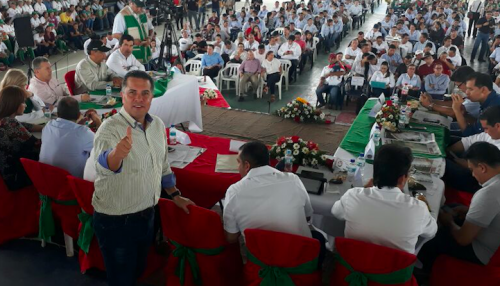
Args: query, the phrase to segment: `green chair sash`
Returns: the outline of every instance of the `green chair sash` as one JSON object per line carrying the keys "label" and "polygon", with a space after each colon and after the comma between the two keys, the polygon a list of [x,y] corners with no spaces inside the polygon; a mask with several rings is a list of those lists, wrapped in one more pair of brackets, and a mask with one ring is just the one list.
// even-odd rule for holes
{"label": "green chair sash", "polygon": [[205,255],[212,256],[220,254],[224,250],[223,246],[217,248],[209,249],[192,248],[184,246],[172,240],[170,240],[172,244],[176,247],[173,251],[173,256],[179,258],[179,262],[177,266],[175,271],[175,275],[180,278],[180,284],[184,286],[185,276],[185,272],[186,262],[188,262],[190,266],[193,278],[194,283],[197,285],[202,285],[202,281],[198,264],[195,253],[200,253]]}
{"label": "green chair sash", "polygon": [[94,235],[93,222],[93,217],[82,209],[82,211],[78,216],[79,219],[82,224],[82,227],[80,231],[78,239],[77,244],[84,253],[88,254],[91,243]]}
{"label": "green chair sash", "polygon": [[259,271],[259,275],[262,279],[260,286],[293,286],[295,285],[289,274],[310,274],[315,272],[318,268],[318,259],[317,257],[312,260],[299,265],[294,267],[283,267],[269,266],[265,264],[259,260],[253,255],[247,250],[247,256],[248,260],[262,268]]}
{"label": "green chair sash", "polygon": [[39,197],[41,201],[41,204],[39,220],[39,238],[50,242],[52,236],[55,234],[55,224],[53,216],[51,203],[53,202],[62,205],[69,206],[78,205],[77,200],[68,200],[64,201],[52,199],[45,195],[40,194]]}
{"label": "green chair sash", "polygon": [[164,95],[167,89],[169,80],[167,76],[166,78],[162,78],[155,81],[154,88],[154,97],[158,97]]}
{"label": "green chair sash", "polygon": [[338,254],[334,254],[337,261],[351,272],[345,279],[349,286],[368,286],[368,281],[372,281],[377,283],[386,285],[395,284],[401,284],[409,281],[412,277],[414,265],[412,264],[407,267],[390,273],[375,274],[363,273],[355,270]]}

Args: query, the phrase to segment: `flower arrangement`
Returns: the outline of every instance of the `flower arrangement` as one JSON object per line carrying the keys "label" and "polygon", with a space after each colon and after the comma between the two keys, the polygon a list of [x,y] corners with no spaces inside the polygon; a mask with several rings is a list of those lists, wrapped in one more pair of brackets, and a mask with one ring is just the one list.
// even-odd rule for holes
{"label": "flower arrangement", "polygon": [[116,109],[112,109],[112,110],[108,112],[103,114],[102,116],[102,120],[108,119],[110,117],[116,114],[117,112],[117,110]]}
{"label": "flower arrangement", "polygon": [[202,92],[201,99],[205,101],[212,99],[216,99],[217,98],[217,94],[215,90],[211,89],[206,89],[203,93]]}
{"label": "flower arrangement", "polygon": [[313,106],[306,100],[302,98],[298,97],[287,104],[286,106],[276,110],[275,114],[286,119],[290,118],[297,122],[324,122],[328,124],[332,122],[328,119],[325,119],[325,114],[321,110],[317,109]]}
{"label": "flower arrangement", "polygon": [[273,145],[270,151],[270,155],[272,159],[280,160],[284,159],[286,150],[291,150],[294,164],[299,164],[297,165],[316,167],[320,165],[325,165],[327,158],[324,152],[319,150],[319,145],[311,141],[306,141],[297,136],[292,136],[290,137],[282,137],[277,140],[276,144]]}
{"label": "flower arrangement", "polygon": [[380,111],[376,114],[376,123],[380,126],[392,132],[394,132],[398,131],[398,124],[400,113],[399,107],[393,104],[391,100],[388,100],[383,106]]}

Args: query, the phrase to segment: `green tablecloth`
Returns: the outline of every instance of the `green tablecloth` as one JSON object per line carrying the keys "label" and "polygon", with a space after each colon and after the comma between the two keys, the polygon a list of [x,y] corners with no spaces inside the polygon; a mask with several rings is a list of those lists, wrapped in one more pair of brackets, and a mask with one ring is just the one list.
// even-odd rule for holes
{"label": "green tablecloth", "polygon": [[[372,126],[375,122],[375,118],[369,117],[369,113],[377,101],[375,100],[368,100],[354,121],[341,143],[340,147],[356,156],[364,152],[365,148],[369,141]],[[415,156],[427,158],[434,158],[445,157],[449,138],[449,131],[444,127],[435,126],[426,124],[411,123],[412,126],[425,126],[426,130],[421,132],[429,132],[434,133],[436,141],[441,151],[442,155],[440,156],[414,153]]]}
{"label": "green tablecloth", "polygon": [[[118,108],[122,107],[121,98],[116,98],[117,103],[113,106],[105,106],[98,104],[94,102],[80,102],[80,110],[93,109],[114,108]],[[168,78],[163,78],[155,81],[154,84],[155,85],[154,92],[154,97],[158,97],[163,95],[166,92],[169,80]],[[99,96],[103,96],[106,94],[106,90],[95,90],[88,93],[91,95]],[[113,93],[119,93],[120,89],[113,88]]]}

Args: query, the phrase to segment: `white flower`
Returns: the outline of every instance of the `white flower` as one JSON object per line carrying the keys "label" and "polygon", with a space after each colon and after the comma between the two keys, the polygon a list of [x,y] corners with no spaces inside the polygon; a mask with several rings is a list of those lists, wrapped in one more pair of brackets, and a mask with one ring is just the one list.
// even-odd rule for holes
{"label": "white flower", "polygon": [[303,147],[302,150],[302,151],[304,154],[308,154],[309,153],[309,149],[307,147]]}
{"label": "white flower", "polygon": [[301,116],[300,119],[302,122],[304,119],[304,117]]}
{"label": "white flower", "polygon": [[317,159],[312,159],[311,164],[314,166],[318,164],[318,163]]}
{"label": "white flower", "polygon": [[390,123],[393,124],[391,125],[395,127],[396,125],[396,123],[395,122]]}
{"label": "white flower", "polygon": [[278,156],[276,158],[278,161],[282,159],[280,158],[282,157]]}
{"label": "white flower", "polygon": [[289,118],[289,115],[285,115],[284,118]]}
{"label": "white flower", "polygon": [[393,115],[389,115],[389,119],[393,119],[395,117]]}
{"label": "white flower", "polygon": [[321,159],[326,161],[327,160],[327,156],[325,155],[321,155]]}
{"label": "white flower", "polygon": [[296,111],[299,109],[295,108],[292,110]]}
{"label": "white flower", "polygon": [[326,114],[322,113],[319,115],[320,119],[324,119],[325,115]]}
{"label": "white flower", "polygon": [[303,112],[307,115],[310,113],[307,111]]}
{"label": "white flower", "polygon": [[298,154],[300,153],[299,150],[294,150],[293,153],[294,156],[300,155]]}
{"label": "white flower", "polygon": [[316,121],[318,118],[318,116],[315,115],[314,118]]}
{"label": "white flower", "polygon": [[287,143],[293,143],[293,142],[290,138],[289,140],[288,138]]}
{"label": "white flower", "polygon": [[281,146],[281,148],[286,148],[286,143],[283,143]]}
{"label": "white flower", "polygon": [[312,150],[314,151],[311,151],[312,156],[313,155],[317,155],[317,151],[316,150]]}
{"label": "white flower", "polygon": [[308,163],[309,163],[307,159],[304,158],[302,164],[304,165],[308,165]]}
{"label": "white flower", "polygon": [[281,149],[280,147],[276,147],[275,151],[278,153],[282,150]]}
{"label": "white flower", "polygon": [[294,150],[295,149],[296,150],[300,149],[300,145],[296,143],[293,145]]}

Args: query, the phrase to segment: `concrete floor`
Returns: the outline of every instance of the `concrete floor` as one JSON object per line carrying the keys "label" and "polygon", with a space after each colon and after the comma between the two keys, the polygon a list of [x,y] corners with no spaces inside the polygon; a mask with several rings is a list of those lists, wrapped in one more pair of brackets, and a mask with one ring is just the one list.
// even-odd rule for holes
{"label": "concrete floor", "polygon": [[[0,246],[0,286],[54,285],[72,285],[84,286],[91,285],[98,286],[106,284],[102,275],[82,275],[79,271],[78,261],[77,257],[67,258],[63,248],[49,245],[45,248],[41,248],[38,242],[27,240],[16,240]],[[291,85],[288,91],[284,91],[282,100],[272,104],[271,112],[280,107],[290,100],[298,96],[304,97],[312,102],[317,101],[314,91],[318,83],[322,67],[327,64],[327,55],[321,52],[311,72],[306,68],[305,72],[298,78],[297,82]],[[221,90],[224,96],[233,108],[245,109],[255,111],[267,112],[268,108],[267,99],[249,99],[242,103],[237,102],[234,90]],[[57,62],[57,75],[60,81],[63,81],[63,76],[67,71],[75,69],[76,64],[85,56],[81,51],[70,54],[66,57],[55,56],[50,59],[52,63]],[[376,8],[374,15],[368,14],[367,20],[360,30],[367,32],[377,22],[381,20],[385,14],[385,1],[382,5]],[[341,44],[339,50],[343,52],[347,44],[356,35],[358,31],[351,31]],[[473,40],[466,38],[465,57],[469,61]],[[476,61],[472,66],[475,70],[486,72],[488,64],[481,64]],[[263,2],[269,7],[273,6],[274,1],[267,0]],[[237,2],[237,8],[241,8],[243,2]],[[4,77],[5,72],[0,72],[0,79]],[[157,27],[157,31],[160,35],[162,27]],[[20,68],[26,71],[28,66],[21,66]]]}

